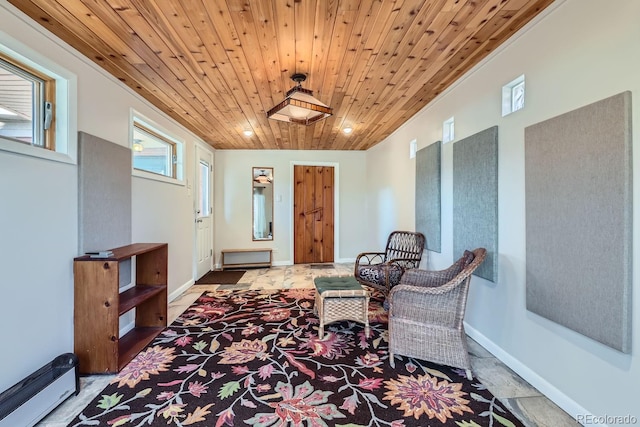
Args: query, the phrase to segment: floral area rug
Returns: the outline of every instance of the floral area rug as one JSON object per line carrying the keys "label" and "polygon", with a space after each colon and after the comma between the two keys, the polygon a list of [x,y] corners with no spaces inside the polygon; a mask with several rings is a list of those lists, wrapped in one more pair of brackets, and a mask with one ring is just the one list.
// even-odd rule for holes
{"label": "floral area rug", "polygon": [[396,369],[390,367],[387,349],[387,317],[378,299],[372,298],[369,312],[371,332],[369,337],[365,336],[363,325],[347,321],[327,325],[323,339],[318,337],[319,320],[313,313],[315,289],[291,289],[276,291],[220,291],[204,293],[191,307],[117,375],[108,387],[69,425],[134,426],[159,425],[223,427],[228,426],[284,426],[299,427],[340,426],[349,427],[372,426],[523,426],[480,382],[467,380],[463,371],[396,355]]}

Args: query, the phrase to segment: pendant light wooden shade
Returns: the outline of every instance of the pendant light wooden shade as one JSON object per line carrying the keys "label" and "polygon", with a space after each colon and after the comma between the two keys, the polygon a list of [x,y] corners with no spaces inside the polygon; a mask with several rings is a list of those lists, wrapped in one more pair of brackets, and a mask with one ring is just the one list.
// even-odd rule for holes
{"label": "pendant light wooden shade", "polygon": [[284,100],[272,108],[267,113],[267,117],[271,119],[305,125],[309,125],[326,118],[332,115],[332,108],[321,102],[314,97],[312,90],[302,88],[301,83],[306,80],[305,74],[295,74],[290,78],[298,84],[288,91]]}

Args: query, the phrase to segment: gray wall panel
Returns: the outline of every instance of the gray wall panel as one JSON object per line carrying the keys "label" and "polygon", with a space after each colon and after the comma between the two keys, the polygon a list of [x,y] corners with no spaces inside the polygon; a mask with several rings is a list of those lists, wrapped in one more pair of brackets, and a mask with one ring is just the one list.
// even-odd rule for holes
{"label": "gray wall panel", "polygon": [[441,150],[442,144],[440,140],[418,151],[416,155],[416,170],[415,205],[416,231],[423,233],[426,237],[426,248],[431,251],[437,252],[441,252]]}
{"label": "gray wall panel", "polygon": [[86,133],[79,131],[78,150],[79,219],[79,253],[101,250],[122,246],[131,243],[132,203],[131,153],[130,149]]}
{"label": "gray wall panel", "polygon": [[485,260],[476,271],[475,275],[497,283],[498,266],[498,127],[495,126],[454,143],[453,150],[453,239],[454,259],[459,258],[466,249],[471,250],[483,246],[487,251],[487,256]]}
{"label": "gray wall panel", "polygon": [[528,310],[623,352],[631,352],[632,221],[631,93],[625,92],[529,127],[525,128],[526,225],[526,304]]}

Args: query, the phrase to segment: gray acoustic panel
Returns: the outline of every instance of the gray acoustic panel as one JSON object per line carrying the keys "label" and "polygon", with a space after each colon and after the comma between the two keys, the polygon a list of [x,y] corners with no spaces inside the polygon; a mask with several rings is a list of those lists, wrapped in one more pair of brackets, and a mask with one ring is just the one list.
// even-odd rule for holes
{"label": "gray acoustic panel", "polygon": [[453,150],[453,240],[454,260],[463,255],[464,250],[472,250],[479,247],[484,247],[487,251],[487,257],[474,274],[496,283],[498,274],[498,127],[495,126],[454,143]]}
{"label": "gray acoustic panel", "polygon": [[631,352],[632,221],[631,92],[625,92],[540,123],[527,127],[525,131],[526,225],[526,305],[528,310],[620,351]]}
{"label": "gray acoustic panel", "polygon": [[78,149],[79,225],[79,253],[108,249],[125,245],[131,244],[132,203],[131,152],[128,148],[83,132],[79,132]]}
{"label": "gray acoustic panel", "polygon": [[442,144],[440,140],[416,152],[415,218],[416,222],[416,231],[423,233],[426,238],[426,247],[428,250],[441,253],[441,150]]}

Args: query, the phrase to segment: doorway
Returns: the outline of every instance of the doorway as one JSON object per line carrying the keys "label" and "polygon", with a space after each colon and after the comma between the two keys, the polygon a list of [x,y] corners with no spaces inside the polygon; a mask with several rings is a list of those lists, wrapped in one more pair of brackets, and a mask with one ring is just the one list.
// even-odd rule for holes
{"label": "doorway", "polygon": [[333,166],[294,165],[293,173],[294,195],[293,205],[294,227],[294,264],[307,263],[323,263],[334,262],[334,180],[335,174]]}
{"label": "doorway", "polygon": [[195,208],[195,229],[196,281],[212,269],[213,253],[213,232],[212,225],[213,221],[212,208],[212,186],[213,156],[210,151],[196,145],[196,170],[194,196]]}

